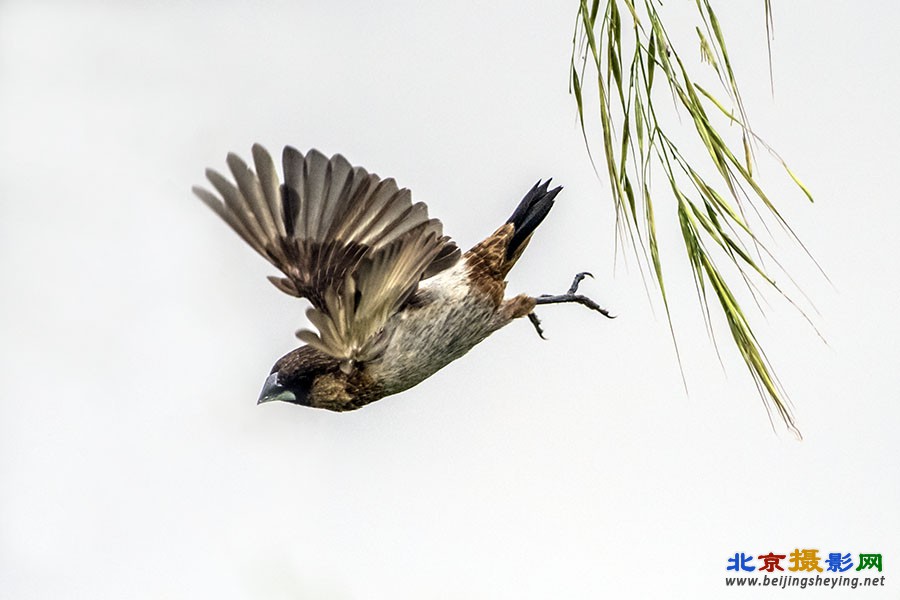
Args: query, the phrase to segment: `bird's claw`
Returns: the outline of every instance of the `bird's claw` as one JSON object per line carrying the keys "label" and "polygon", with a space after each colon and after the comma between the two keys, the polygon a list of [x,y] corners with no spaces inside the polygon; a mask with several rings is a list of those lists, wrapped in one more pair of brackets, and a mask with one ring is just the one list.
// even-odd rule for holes
{"label": "bird's claw", "polygon": [[587,276],[588,277],[595,278],[590,272],[579,272],[575,277],[567,293],[571,295],[574,295],[578,288],[582,280]]}
{"label": "bird's claw", "polygon": [[545,340],[548,339],[544,336],[540,321],[535,312],[530,312],[527,316],[529,320],[534,327],[537,333],[541,339]]}
{"label": "bird's claw", "polygon": [[582,295],[576,293],[581,282],[586,276],[594,277],[590,272],[581,272],[576,275],[569,289],[565,294],[557,295],[544,294],[535,299],[536,304],[577,303],[587,307],[602,314],[608,318],[615,318],[609,311],[601,307],[594,301],[586,296]]}

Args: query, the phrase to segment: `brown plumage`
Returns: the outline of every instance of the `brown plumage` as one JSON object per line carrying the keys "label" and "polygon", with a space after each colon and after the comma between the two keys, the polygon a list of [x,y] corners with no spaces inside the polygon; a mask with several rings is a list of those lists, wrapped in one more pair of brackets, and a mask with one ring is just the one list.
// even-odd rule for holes
{"label": "brown plumage", "polygon": [[283,153],[284,183],[280,182],[273,161],[264,148],[255,144],[252,150],[255,172],[233,153],[226,159],[236,185],[215,171],[207,170],[207,177],[221,198],[198,186],[193,191],[245,241],[285,275],[269,278],[278,289],[292,296],[307,298],[313,306],[306,313],[317,332],[305,329],[296,334],[306,344],[281,358],[272,369],[259,401],[280,400],[338,411],[350,410],[414,386],[512,320],[527,315],[541,332],[533,310],[538,303],[579,302],[604,312],[584,297],[575,295],[578,280],[567,295],[532,297],[521,295],[504,301],[505,279],[562,188],[548,189],[549,182],[536,184],[523,199],[507,223],[460,258],[459,248],[443,233],[440,221],[428,217],[426,205],[412,202],[410,192],[335,155],[330,159],[313,149],[305,155],[288,146]]}

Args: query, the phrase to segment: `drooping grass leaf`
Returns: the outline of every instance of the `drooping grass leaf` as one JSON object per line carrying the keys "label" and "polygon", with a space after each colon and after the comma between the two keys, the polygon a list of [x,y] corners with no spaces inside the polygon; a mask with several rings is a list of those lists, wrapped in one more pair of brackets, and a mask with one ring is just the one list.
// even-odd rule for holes
{"label": "drooping grass leaf", "polygon": [[[596,73],[599,117],[607,175],[613,200],[620,243],[631,248],[657,284],[672,335],[675,339],[658,238],[659,223],[655,216],[654,203],[666,201],[668,195],[649,188],[653,171],[661,168],[676,206],[680,233],[707,327],[715,342],[710,309],[717,306],[728,325],[732,341],[747,366],[768,409],[774,408],[789,429],[799,435],[785,394],[751,326],[746,312],[732,289],[745,285],[758,307],[759,285],[784,295],[762,260],[779,265],[762,241],[757,229],[769,231],[767,221],[777,224],[800,243],[754,174],[754,146],[760,144],[772,155],[811,202],[812,195],[785,163],[750,127],[721,24],[710,0],[695,0],[701,62],[708,64],[722,87],[724,102],[696,83],[697,77],[687,68],[664,25],[657,0],[594,0],[589,8],[586,0],[580,0],[571,61],[571,91],[575,95],[580,126],[590,153],[589,121],[584,108],[584,83],[588,67]],[[686,158],[672,139],[680,125],[659,117],[654,82],[662,76],[671,99],[686,116],[706,153]],[[727,124],[740,127],[740,142],[728,142],[712,116],[725,115]],[[770,0],[764,0],[767,40],[771,39],[772,25]],[[736,274],[718,267],[713,254],[730,262]],[[714,178],[704,176],[703,161],[713,168]],[[627,46],[631,46],[630,64],[622,62]],[[749,208],[757,221],[748,220],[744,208]]]}

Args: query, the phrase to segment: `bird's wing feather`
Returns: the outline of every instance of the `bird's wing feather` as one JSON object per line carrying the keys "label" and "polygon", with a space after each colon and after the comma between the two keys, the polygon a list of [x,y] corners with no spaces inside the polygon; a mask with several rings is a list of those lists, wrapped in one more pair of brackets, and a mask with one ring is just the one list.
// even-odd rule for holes
{"label": "bird's wing feather", "polygon": [[382,249],[363,257],[356,271],[347,275],[343,285],[327,290],[324,308],[310,308],[307,312],[308,318],[319,331],[318,335],[306,329],[297,333],[300,339],[321,351],[336,357],[365,361],[379,355],[387,339],[379,335],[386,321],[396,313],[416,289],[422,274],[439,254],[443,246],[442,240],[436,236],[432,222],[428,221],[419,225]]}
{"label": "bird's wing feather", "polygon": [[443,234],[440,221],[428,218],[425,203],[413,203],[408,189],[399,189],[394,179],[383,179],[351,164],[340,154],[329,159],[314,149],[305,155],[289,146],[283,150],[284,183],[280,185],[273,159],[259,144],[253,146],[255,173],[237,156],[229,153],[227,163],[237,185],[211,169],[205,174],[221,198],[201,187],[194,187],[195,194],[227,223],[246,242],[285,274],[285,278],[269,277],[274,285],[290,295],[308,298],[313,305],[308,314],[320,335],[307,331],[297,334],[302,340],[339,359],[359,359],[377,350],[379,333],[386,322],[414,292],[419,281],[454,265],[461,253],[455,243]]}

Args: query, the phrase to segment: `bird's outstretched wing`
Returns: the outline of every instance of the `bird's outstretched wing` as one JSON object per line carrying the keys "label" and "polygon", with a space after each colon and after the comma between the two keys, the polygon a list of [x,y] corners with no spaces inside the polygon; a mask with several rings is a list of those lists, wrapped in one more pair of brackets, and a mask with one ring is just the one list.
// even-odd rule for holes
{"label": "bird's outstretched wing", "polygon": [[205,174],[222,199],[202,187],[193,187],[194,193],[236,231],[238,235],[286,276],[268,278],[281,290],[293,296],[308,298],[313,306],[306,314],[320,332],[298,331],[298,338],[323,352],[342,360],[367,360],[379,352],[380,333],[386,323],[416,289],[419,281],[454,265],[461,253],[455,243],[442,234],[442,224],[436,219],[429,219],[425,203],[412,203],[410,190],[398,188],[397,183],[353,166],[340,154],[329,159],[314,149],[305,155],[290,146],[283,151],[284,184],[280,183],[273,159],[258,143],[252,149],[255,173],[236,154],[228,154],[227,163],[237,185],[210,168]]}

